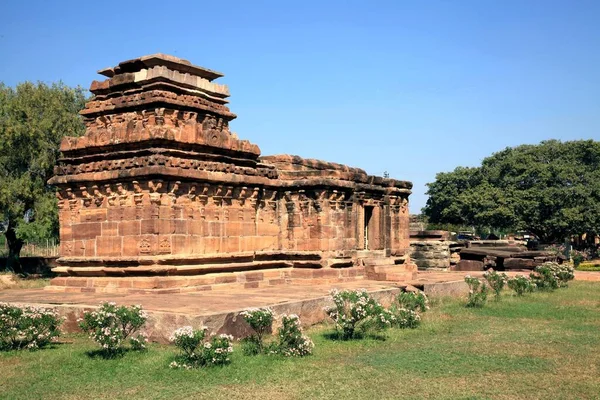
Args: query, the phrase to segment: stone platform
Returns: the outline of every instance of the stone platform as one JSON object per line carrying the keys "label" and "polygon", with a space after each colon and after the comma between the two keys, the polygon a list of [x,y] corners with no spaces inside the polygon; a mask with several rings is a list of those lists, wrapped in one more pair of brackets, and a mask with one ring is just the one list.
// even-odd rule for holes
{"label": "stone platform", "polygon": [[[211,290],[161,295],[142,293],[113,293],[57,292],[41,289],[17,290],[0,290],[0,302],[6,302],[51,307],[56,307],[66,319],[64,330],[68,332],[77,332],[77,318],[81,317],[84,311],[93,310],[101,301],[112,301],[124,305],[140,304],[148,311],[150,316],[146,330],[152,341],[166,342],[173,329],[187,325],[197,326],[206,325],[212,332],[232,334],[236,337],[242,337],[249,333],[249,328],[238,315],[240,311],[253,307],[270,307],[278,314],[286,313],[299,315],[305,326],[310,326],[327,320],[323,307],[332,305],[328,295],[331,289],[365,289],[386,306],[399,292],[411,286],[424,290],[428,296],[465,296],[468,290],[464,280],[465,272],[420,272],[412,278],[396,282],[388,282],[365,279],[360,279],[344,282],[326,282],[319,284],[313,282],[309,285],[293,285],[251,288],[215,287]],[[600,272],[584,272],[576,271],[575,280],[600,282]],[[528,271],[510,271],[507,275],[527,274]],[[482,277],[483,272],[470,272],[471,276]]]}

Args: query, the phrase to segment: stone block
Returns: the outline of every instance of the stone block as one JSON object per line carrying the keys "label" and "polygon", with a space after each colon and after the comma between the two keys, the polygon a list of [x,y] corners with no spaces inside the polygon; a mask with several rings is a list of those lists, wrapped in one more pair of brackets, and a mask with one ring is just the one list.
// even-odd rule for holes
{"label": "stone block", "polygon": [[85,223],[77,224],[72,227],[72,235],[74,240],[83,240],[94,239],[101,235],[101,223],[97,222],[91,223]]}
{"label": "stone block", "polygon": [[535,261],[531,259],[515,258],[508,258],[504,260],[504,268],[508,270],[513,269],[533,269],[540,264]]}
{"label": "stone block", "polygon": [[106,222],[102,222],[101,225],[101,236],[118,236],[118,230],[119,222],[108,221]]}
{"label": "stone block", "polygon": [[141,235],[141,221],[137,220],[132,220],[130,221],[121,221],[118,225],[118,236],[126,236]]}
{"label": "stone block", "polygon": [[460,260],[456,267],[455,271],[482,271],[484,267],[484,263],[482,261],[470,260]]}
{"label": "stone block", "polygon": [[148,219],[146,220],[142,220],[141,223],[141,235],[152,234],[158,234],[159,232],[159,220],[157,219]]}
{"label": "stone block", "polygon": [[96,239],[96,254],[99,256],[122,256],[122,238],[118,236],[114,237],[105,237],[101,236]]}
{"label": "stone block", "polygon": [[185,235],[188,234],[188,221],[181,219],[178,219],[174,220],[174,228],[173,233],[177,235],[181,234]]}

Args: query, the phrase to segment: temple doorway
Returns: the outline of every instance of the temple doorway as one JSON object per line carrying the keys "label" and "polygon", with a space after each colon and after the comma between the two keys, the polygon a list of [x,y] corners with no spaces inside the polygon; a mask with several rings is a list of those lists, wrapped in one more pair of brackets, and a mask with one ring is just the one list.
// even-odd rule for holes
{"label": "temple doorway", "polygon": [[364,209],[364,248],[365,250],[369,249],[369,227],[373,214],[374,207],[372,206],[365,206]]}

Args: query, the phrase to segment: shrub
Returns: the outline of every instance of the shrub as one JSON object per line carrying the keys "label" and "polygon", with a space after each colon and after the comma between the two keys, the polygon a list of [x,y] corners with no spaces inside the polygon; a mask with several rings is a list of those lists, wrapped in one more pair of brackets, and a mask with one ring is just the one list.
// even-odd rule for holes
{"label": "shrub", "polygon": [[501,292],[508,280],[508,276],[504,273],[500,274],[493,270],[484,272],[483,276],[486,280],[488,284],[494,291],[496,300],[499,300]]}
{"label": "shrub", "polygon": [[330,293],[334,303],[334,307],[330,307],[325,309],[330,318],[334,320],[336,330],[340,333],[342,339],[347,340],[356,337],[358,331],[364,334],[370,331],[377,331],[390,327],[392,323],[393,315],[367,293],[364,289],[353,291],[348,290],[344,291],[338,291],[334,289]]}
{"label": "shrub", "polygon": [[420,292],[403,292],[398,295],[396,299],[400,306],[402,308],[419,312],[424,312],[429,309],[429,301],[427,297],[424,293],[419,291]]}
{"label": "shrub", "polygon": [[535,283],[529,278],[522,275],[517,275],[514,277],[508,279],[507,283],[509,288],[516,292],[517,296],[522,296],[525,292],[530,293],[534,291],[537,287]]}
{"label": "shrub", "polygon": [[417,328],[421,322],[421,317],[418,311],[410,309],[402,308],[392,310],[394,317],[392,321],[392,325],[399,328],[404,329],[408,328],[411,329]]}
{"label": "shrub", "polygon": [[62,321],[55,309],[27,306],[20,307],[6,303],[0,303],[0,350],[25,349],[33,350],[42,348],[51,342],[52,340],[60,335],[59,327]]}
{"label": "shrub", "polygon": [[240,314],[249,325],[254,330],[255,334],[242,339],[242,349],[245,355],[255,355],[263,352],[264,348],[264,344],[263,339],[265,334],[271,331],[274,316],[273,311],[269,308],[256,308],[243,311]]}
{"label": "shrub", "polygon": [[113,302],[103,302],[97,311],[85,312],[83,319],[80,320],[79,326],[83,331],[88,333],[93,340],[100,345],[101,349],[105,356],[112,356],[123,351],[123,344],[130,335],[130,342],[133,350],[144,350],[147,339],[145,334],[140,334],[133,336],[145,323],[147,319],[147,315],[140,305],[130,306],[118,306]]}
{"label": "shrub", "polygon": [[585,261],[591,258],[591,252],[588,250],[579,251],[577,250],[572,250],[570,255],[572,260],[575,267],[576,268],[584,261]]}
{"label": "shrub", "polygon": [[534,271],[530,275],[532,282],[535,283],[536,287],[541,290],[553,290],[562,287],[566,287],[568,281],[574,279],[574,269],[567,265],[562,264],[562,265],[552,262],[546,262],[536,267]]}
{"label": "shrub", "polygon": [[584,263],[580,264],[577,268],[578,271],[600,271],[600,263],[598,263],[597,261],[594,263]]}
{"label": "shrub", "polygon": [[190,326],[185,326],[174,331],[170,337],[170,341],[173,342],[182,353],[177,360],[170,364],[170,368],[183,368],[187,369],[208,366],[221,366],[230,363],[230,355],[233,351],[232,343],[233,337],[229,335],[222,334],[217,336],[212,335],[209,340],[205,340],[206,332],[207,328],[194,329]]}
{"label": "shrub", "polygon": [[314,344],[310,338],[302,333],[299,317],[293,314],[288,316],[284,314],[282,317],[282,325],[278,332],[278,343],[276,352],[288,357],[301,357],[312,354]]}
{"label": "shrub", "polygon": [[487,300],[488,286],[477,278],[468,275],[465,277],[465,281],[469,287],[469,292],[466,307],[482,307]]}

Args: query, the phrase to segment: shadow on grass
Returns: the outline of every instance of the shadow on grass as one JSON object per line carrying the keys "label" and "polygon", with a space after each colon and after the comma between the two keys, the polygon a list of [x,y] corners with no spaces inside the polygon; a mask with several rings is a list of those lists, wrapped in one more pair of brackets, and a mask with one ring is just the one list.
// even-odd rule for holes
{"label": "shadow on grass", "polygon": [[85,353],[89,358],[94,359],[107,359],[105,360],[123,358],[127,353],[134,350],[126,348],[120,348],[115,350],[103,349],[99,349],[87,351]]}
{"label": "shadow on grass", "polygon": [[382,341],[386,341],[387,337],[385,334],[381,333],[368,332],[356,331],[352,336],[348,337],[344,336],[342,332],[336,331],[330,331],[322,333],[322,337],[327,340],[334,341],[346,342],[350,341],[368,339]]}

